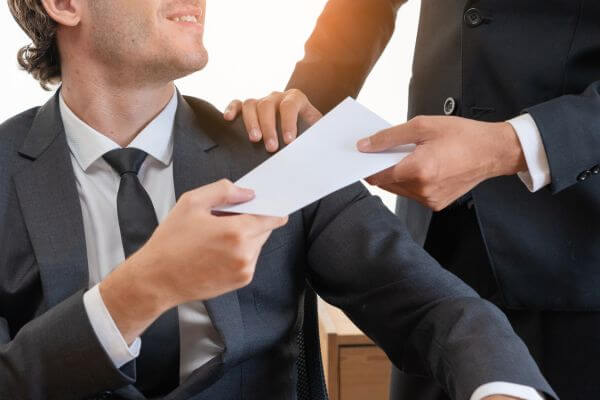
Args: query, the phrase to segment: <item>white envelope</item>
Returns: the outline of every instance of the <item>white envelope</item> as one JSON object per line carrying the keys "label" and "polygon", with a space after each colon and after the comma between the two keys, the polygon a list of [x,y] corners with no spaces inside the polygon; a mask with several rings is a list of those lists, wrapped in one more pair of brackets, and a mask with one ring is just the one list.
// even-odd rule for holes
{"label": "white envelope", "polygon": [[398,163],[414,149],[414,145],[400,146],[384,153],[360,153],[356,147],[356,141],[391,126],[387,122],[351,98],[347,98],[292,143],[274,155],[240,179],[235,184],[255,191],[255,198],[249,202],[237,205],[220,207],[215,210],[228,212],[275,216],[286,216],[324,197],[333,192]]}

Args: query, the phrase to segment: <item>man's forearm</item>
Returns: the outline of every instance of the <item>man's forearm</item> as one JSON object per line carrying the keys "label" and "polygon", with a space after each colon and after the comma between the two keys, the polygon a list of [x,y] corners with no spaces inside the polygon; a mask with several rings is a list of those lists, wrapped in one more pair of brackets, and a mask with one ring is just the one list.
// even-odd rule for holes
{"label": "man's forearm", "polygon": [[381,55],[390,39],[395,27],[396,12],[404,0],[329,0],[313,32],[305,46],[305,56],[297,65],[287,87],[301,89],[319,110],[324,113],[330,110],[347,96],[357,96],[367,76]]}
{"label": "man's forearm", "polygon": [[101,297],[115,324],[128,344],[143,333],[160,315],[175,306],[191,301],[212,298],[247,285],[252,280],[256,263],[256,257],[272,230],[287,224],[287,218],[252,216],[238,216],[223,218],[213,215],[211,211],[215,206],[240,203],[250,200],[254,195],[252,191],[235,187],[230,181],[222,180],[188,192],[181,196],[167,218],[159,225],[145,245],[131,256],[100,283],[99,289]]}
{"label": "man's forearm", "polygon": [[[308,242],[309,278],[316,292],[326,301],[343,309],[353,322],[381,347],[395,364],[410,373],[433,375],[453,398],[467,400],[483,385],[496,382],[509,382],[531,387],[553,396],[552,390],[544,379],[526,347],[511,328],[509,322],[497,307],[481,298],[468,286],[442,268],[419,246],[412,240],[404,224],[374,197],[368,195],[360,185],[354,185],[329,196],[304,211],[311,238]],[[484,395],[512,394],[492,391]]]}
{"label": "man's forearm", "polygon": [[126,342],[129,345],[147,329],[159,316],[175,304],[168,303],[162,291],[154,284],[152,279],[146,279],[142,273],[144,260],[144,256],[141,252],[134,255],[101,282],[99,286],[99,290],[103,301],[111,316]]}

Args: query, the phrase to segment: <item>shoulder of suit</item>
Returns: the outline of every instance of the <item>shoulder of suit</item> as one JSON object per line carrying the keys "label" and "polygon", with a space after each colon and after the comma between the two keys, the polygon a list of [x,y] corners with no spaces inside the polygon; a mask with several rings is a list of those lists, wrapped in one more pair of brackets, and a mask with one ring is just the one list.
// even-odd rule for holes
{"label": "shoulder of suit", "polygon": [[208,120],[213,121],[217,121],[219,122],[224,121],[223,117],[223,113],[220,111],[210,103],[204,100],[194,97],[185,95],[187,96],[182,96],[188,104],[192,109],[198,118],[204,121]]}
{"label": "shoulder of suit", "polygon": [[249,140],[242,118],[240,117],[233,121],[226,121],[223,116],[223,113],[210,103],[204,100],[190,96],[183,96],[185,100],[194,112],[200,124],[215,141],[220,144],[226,144],[231,145],[238,144],[245,148],[253,148],[252,144]]}
{"label": "shoulder of suit", "polygon": [[35,118],[40,107],[34,107],[12,117],[0,124],[0,155],[4,158],[6,154],[4,152],[9,151],[13,152],[21,146],[32,125]]}
{"label": "shoulder of suit", "polygon": [[262,142],[256,143],[250,141],[241,116],[232,121],[226,121],[223,116],[223,113],[207,101],[189,96],[184,96],[184,99],[193,111],[199,124],[207,135],[219,146],[219,148],[229,154],[235,167],[239,174],[233,174],[238,177],[255,167],[272,155],[266,151]]}

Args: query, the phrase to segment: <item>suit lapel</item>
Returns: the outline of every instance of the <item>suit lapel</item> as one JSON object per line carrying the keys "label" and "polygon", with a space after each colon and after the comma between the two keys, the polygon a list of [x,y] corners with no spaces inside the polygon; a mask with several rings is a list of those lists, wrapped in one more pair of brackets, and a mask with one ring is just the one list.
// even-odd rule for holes
{"label": "suit lapel", "polygon": [[[31,161],[29,166],[14,177],[19,201],[39,266],[43,288],[48,307],[52,307],[82,288],[88,285],[88,270],[83,222],[77,189],[56,95],[39,110],[19,154]],[[227,156],[210,137],[215,134],[215,125],[201,122],[194,111],[183,97],[179,95],[179,103],[175,121],[174,134],[173,166],[175,189],[177,198],[187,191],[200,187],[231,175]],[[244,329],[239,301],[237,292],[231,292],[205,302],[209,315],[225,346],[224,354],[219,359],[194,373],[188,381],[195,386],[209,376],[222,374],[221,364],[225,369],[228,365],[235,365],[244,353]]]}
{"label": "suit lapel", "polygon": [[22,156],[31,160],[31,165],[16,175],[14,179],[20,204],[39,267],[45,297],[48,307],[52,307],[82,288],[88,286],[88,273],[85,241],[81,211],[75,180],[58,105],[57,95],[40,108],[20,151]]}
{"label": "suit lapel", "polygon": [[[186,192],[224,178],[229,178],[231,174],[227,156],[210,137],[218,133],[212,124],[201,119],[183,97],[179,96],[178,108],[175,122],[173,164],[175,188],[177,198]],[[235,364],[239,357],[243,354],[244,338],[244,329],[237,290],[204,302],[213,324],[219,333],[225,345],[225,351],[223,355],[223,361],[225,365]]]}

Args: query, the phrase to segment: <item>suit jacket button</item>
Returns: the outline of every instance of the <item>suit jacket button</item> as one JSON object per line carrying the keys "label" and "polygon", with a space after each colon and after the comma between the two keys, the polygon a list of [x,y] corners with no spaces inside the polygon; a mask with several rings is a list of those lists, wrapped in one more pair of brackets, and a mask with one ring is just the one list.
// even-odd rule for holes
{"label": "suit jacket button", "polygon": [[594,166],[591,170],[591,172],[593,175],[597,175],[600,174],[600,165],[598,165]]}
{"label": "suit jacket button", "polygon": [[483,23],[484,19],[479,9],[475,8],[470,8],[465,12],[464,17],[464,21],[466,25],[472,28],[477,27]]}
{"label": "suit jacket button", "polygon": [[592,175],[592,171],[588,170],[587,170],[578,175],[577,180],[581,182],[585,181],[586,180]]}
{"label": "suit jacket button", "polygon": [[114,394],[109,390],[102,392],[101,396],[100,394],[100,399],[108,399],[112,398],[112,394]]}
{"label": "suit jacket button", "polygon": [[452,97],[448,97],[445,101],[443,107],[445,116],[446,115],[452,115],[455,113],[456,109],[456,100]]}

